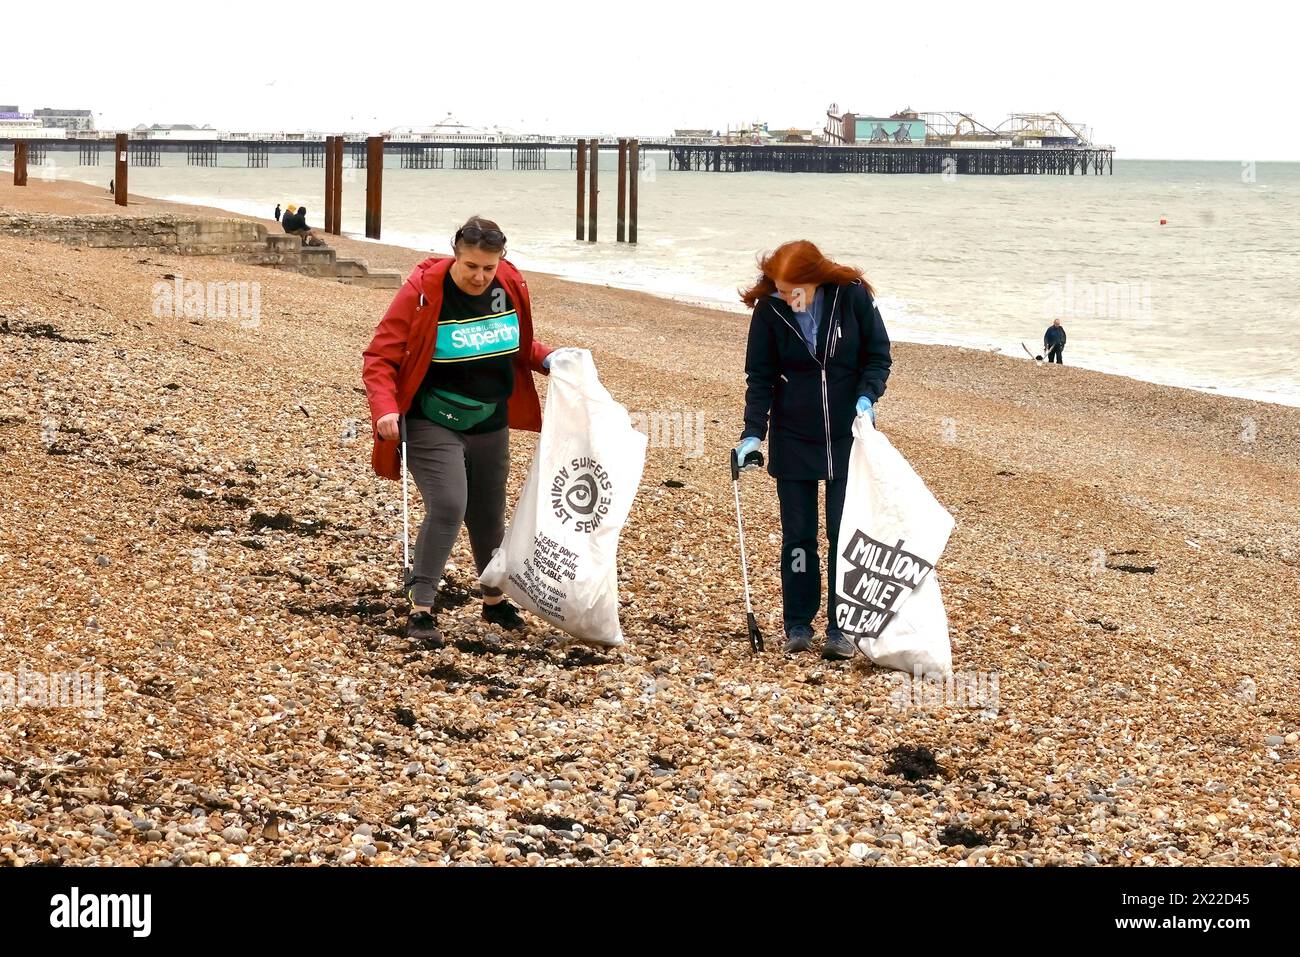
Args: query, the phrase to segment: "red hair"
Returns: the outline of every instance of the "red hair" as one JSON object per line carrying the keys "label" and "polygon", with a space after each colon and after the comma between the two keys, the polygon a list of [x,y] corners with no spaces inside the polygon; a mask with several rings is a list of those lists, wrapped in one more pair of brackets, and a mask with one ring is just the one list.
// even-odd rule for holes
{"label": "red hair", "polygon": [[760,276],[753,286],[741,292],[741,299],[751,309],[764,297],[776,292],[775,278],[792,285],[846,284],[859,279],[874,296],[874,289],[864,276],[860,268],[843,265],[826,258],[815,244],[805,239],[783,243],[775,251],[759,256]]}

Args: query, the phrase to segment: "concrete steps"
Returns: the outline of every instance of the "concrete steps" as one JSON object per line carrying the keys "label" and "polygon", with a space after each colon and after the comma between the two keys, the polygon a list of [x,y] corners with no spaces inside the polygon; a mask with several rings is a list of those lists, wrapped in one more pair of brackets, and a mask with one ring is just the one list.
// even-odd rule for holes
{"label": "concrete steps", "polygon": [[23,214],[0,210],[0,232],[88,247],[132,249],[189,256],[211,256],[369,288],[398,289],[404,277],[394,270],[371,270],[363,259],[339,259],[333,247],[304,247],[299,236],[268,232],[264,225],[246,220],[177,217],[173,215],[126,217],[112,215],[71,217],[48,214]]}
{"label": "concrete steps", "polygon": [[300,237],[287,235],[269,235],[266,240],[265,264],[319,278],[331,279],[341,283],[371,288],[398,289],[404,279],[399,272],[388,270],[371,270],[364,260],[338,257],[337,250],[331,247],[303,247]]}
{"label": "concrete steps", "polygon": [[303,274],[324,278],[335,278],[337,274],[337,251],[330,247],[302,247],[299,251],[299,266],[297,271]]}
{"label": "concrete steps", "polygon": [[403,278],[401,273],[393,270],[371,270],[365,260],[349,259],[336,259],[335,279],[341,283],[372,288],[397,289],[401,286]]}
{"label": "concrete steps", "polygon": [[396,290],[401,287],[405,277],[398,271],[392,270],[368,270],[365,274],[353,277],[339,277],[337,281],[344,284],[356,285],[371,288]]}

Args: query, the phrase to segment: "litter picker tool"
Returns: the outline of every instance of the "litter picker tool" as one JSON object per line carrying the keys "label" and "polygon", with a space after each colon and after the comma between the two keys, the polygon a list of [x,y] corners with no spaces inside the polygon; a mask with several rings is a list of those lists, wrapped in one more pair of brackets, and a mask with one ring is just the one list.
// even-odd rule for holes
{"label": "litter picker tool", "polygon": [[743,465],[733,448],[730,458],[732,480],[735,500],[742,572],[749,639],[753,652],[760,652],[764,650],[763,638],[758,626],[752,607],[752,602],[747,570],[747,558],[744,537],[739,488],[739,478],[742,471],[763,466],[764,461],[762,452],[752,451],[746,456]]}
{"label": "litter picker tool", "polygon": [[403,553],[402,588],[404,596],[411,585],[412,571],[409,549],[409,514],[408,491],[407,448],[407,431],[406,416],[400,415],[399,421],[401,464],[402,498]]}

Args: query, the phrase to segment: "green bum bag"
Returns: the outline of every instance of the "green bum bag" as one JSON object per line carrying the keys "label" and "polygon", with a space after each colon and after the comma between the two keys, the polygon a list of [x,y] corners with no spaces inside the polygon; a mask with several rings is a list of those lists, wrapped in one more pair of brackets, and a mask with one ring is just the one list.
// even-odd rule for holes
{"label": "green bum bag", "polygon": [[448,391],[432,389],[425,392],[420,398],[421,410],[428,419],[454,431],[464,431],[477,425],[489,418],[497,409],[497,403],[486,403]]}

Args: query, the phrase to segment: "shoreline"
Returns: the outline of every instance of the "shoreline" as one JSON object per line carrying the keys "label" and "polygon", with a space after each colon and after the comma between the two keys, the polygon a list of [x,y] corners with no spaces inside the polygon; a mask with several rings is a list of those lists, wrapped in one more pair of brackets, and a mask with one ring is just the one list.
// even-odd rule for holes
{"label": "shoreline", "polygon": [[[458,540],[439,597],[446,647],[430,652],[404,639],[400,485],[374,476],[360,356],[393,294],[222,259],[83,248],[0,235],[0,444],[11,450],[0,483],[7,518],[0,527],[0,674],[103,675],[103,702],[91,718],[65,707],[0,704],[0,864],[33,865],[781,864],[999,866],[1300,865],[1300,674],[1300,410],[1062,367],[1042,368],[974,350],[899,343],[877,424],[957,522],[938,567],[957,675],[997,694],[993,708],[934,701],[897,672],[781,652],[780,511],[770,475],[746,475],[741,494],[753,605],[769,651],[748,649],[729,459],[742,423],[744,317],[530,273],[536,335],[550,345],[590,348],[608,391],[631,411],[679,424],[655,436],[617,558],[624,647],[595,653],[568,648],[557,631],[534,621],[523,634],[501,634],[481,620],[468,541]],[[199,283],[259,283],[258,324],[159,309],[152,289],[177,274]],[[26,203],[113,214],[112,202],[65,184],[0,189],[0,206]],[[408,269],[419,252],[342,239],[337,247],[378,267]],[[517,501],[538,436],[513,431],[507,502]],[[141,199],[128,213],[182,209]]]}
{"label": "shoreline", "polygon": [[[1198,385],[1140,375],[1122,367],[1103,363],[1074,364],[1074,367],[1156,385],[1277,405],[1300,408],[1300,393],[1290,394],[1258,389],[1225,389],[1212,385]],[[554,271],[547,267],[539,269],[517,263],[520,269],[532,274],[543,274],[562,281],[644,294],[679,304],[745,316],[750,312],[737,301],[734,305],[726,301],[627,283],[612,282]],[[1012,347],[1005,348],[958,335],[922,337],[906,333],[897,336],[891,331],[891,341],[907,342],[918,345],[937,346],[987,352],[1026,362],[1034,362]],[[184,206],[218,209],[243,217],[258,218],[255,214],[217,204],[209,205],[203,197],[177,197],[173,195],[160,200]],[[408,249],[420,248],[409,243],[367,239],[357,234],[344,232],[344,236],[356,242]],[[449,252],[449,248],[431,247],[431,251]]]}
{"label": "shoreline", "polygon": [[[1226,388],[1183,381],[1174,381],[1175,377],[1155,377],[1148,371],[1136,371],[1121,365],[1100,362],[1079,364],[1070,363],[1072,367],[1111,376],[1214,396],[1220,396],[1300,409],[1300,391],[1295,394],[1248,388]],[[544,275],[558,281],[645,295],[675,303],[744,317],[748,312],[737,302],[734,306],[726,301],[659,288],[610,281],[555,271],[548,265],[538,269],[515,259],[517,266],[531,275]],[[891,341],[985,352],[1028,363],[1034,363],[1014,346],[1003,347],[972,336],[938,334],[933,336],[904,332],[900,334],[891,329]],[[247,211],[244,203],[224,207],[212,197],[148,197],[132,194],[132,199],[169,207],[202,211],[260,222],[278,231],[280,226],[275,221]],[[383,248],[416,254],[425,248],[408,240],[420,237],[405,236],[401,241],[373,240],[345,232],[341,238],[365,248]],[[56,182],[76,184],[94,193],[96,186],[79,180],[67,179]],[[446,243],[429,245],[427,253],[447,253]],[[340,237],[330,237],[331,245]]]}

